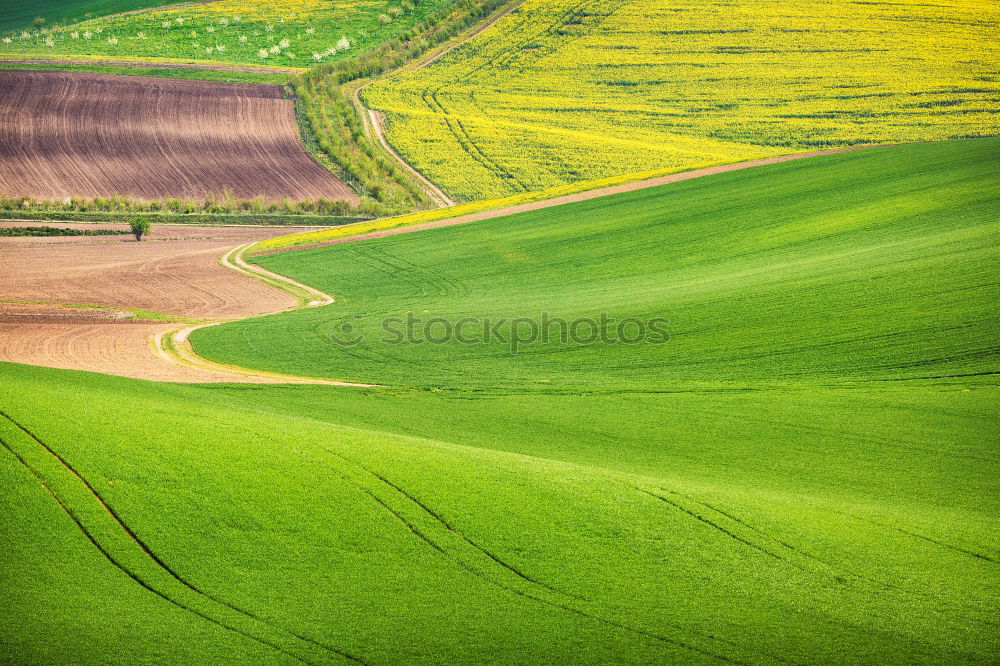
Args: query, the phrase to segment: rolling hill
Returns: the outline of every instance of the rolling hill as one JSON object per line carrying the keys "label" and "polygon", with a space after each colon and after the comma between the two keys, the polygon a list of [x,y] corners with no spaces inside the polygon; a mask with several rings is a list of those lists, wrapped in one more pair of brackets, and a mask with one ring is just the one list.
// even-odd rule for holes
{"label": "rolling hill", "polygon": [[[174,385],[0,363],[0,470],[5,486],[0,601],[4,649],[30,663],[65,661],[388,663],[736,663],[839,662],[978,663],[995,655],[998,560],[996,283],[997,139],[882,148],[781,164],[455,227],[261,257],[260,264],[334,293],[335,305],[199,330],[193,344],[206,356],[265,368],[378,382],[381,387]],[[571,320],[609,316],[669,319],[669,340],[661,344],[526,343],[513,355],[509,344],[392,344],[380,341],[380,320],[410,311],[421,317],[536,317],[542,311]],[[333,345],[329,335],[361,335],[357,345]]]}
{"label": "rolling hill", "polygon": [[[729,385],[900,380],[975,372],[995,360],[995,266],[997,139],[987,139],[862,150],[748,169],[460,226],[255,258],[262,266],[320,288],[338,299],[332,307],[272,316],[198,331],[192,340],[205,355],[235,364],[303,375],[405,385],[470,389],[656,391],[684,384]],[[602,311],[614,318],[669,319],[669,344],[524,344],[512,355],[509,343],[494,336],[490,343],[464,344],[453,336],[442,344],[392,344],[382,321],[409,312],[425,323],[438,316],[454,322],[464,317],[504,319],[508,339],[514,318],[600,319]],[[347,325],[364,341],[345,348],[334,341]],[[430,332],[433,338],[443,337],[442,324]]]}

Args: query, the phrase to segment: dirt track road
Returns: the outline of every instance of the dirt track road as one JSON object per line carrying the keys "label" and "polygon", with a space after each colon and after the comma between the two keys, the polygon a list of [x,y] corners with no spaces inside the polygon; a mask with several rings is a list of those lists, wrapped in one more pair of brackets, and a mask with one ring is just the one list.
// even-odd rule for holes
{"label": "dirt track road", "polygon": [[[254,241],[304,229],[250,227],[232,228],[161,225],[154,232],[160,240],[137,243],[125,237],[0,238],[0,298],[7,300],[83,303],[121,308],[142,308],[191,317],[234,319],[288,309],[301,302],[290,293],[274,286],[278,281],[298,292],[310,307],[329,304],[331,299],[309,287],[245,264],[233,248],[244,249]],[[165,354],[164,335],[178,329],[178,324],[130,320],[115,310],[81,314],[81,310],[18,304],[0,306],[0,360],[166,381],[185,382],[318,383],[314,381],[222,367],[196,355],[185,340],[190,328],[174,336],[177,354]],[[350,242],[465,223],[763,165],[861,149],[857,147],[772,158],[691,171],[542,201],[295,248]]]}
{"label": "dirt track road", "polygon": [[[363,122],[365,133],[371,139],[375,139],[387,154],[416,179],[429,197],[441,207],[453,206],[457,203],[422,173],[410,164],[398,153],[385,136],[385,117],[382,112],[368,108],[361,97],[361,90],[375,81],[368,81],[357,85],[347,85],[346,91]],[[416,71],[432,64],[445,55],[487,29],[514,10],[521,2],[517,2],[494,13],[484,21],[459,37],[432,50],[414,62],[405,65],[379,80],[384,80],[405,72]]]}

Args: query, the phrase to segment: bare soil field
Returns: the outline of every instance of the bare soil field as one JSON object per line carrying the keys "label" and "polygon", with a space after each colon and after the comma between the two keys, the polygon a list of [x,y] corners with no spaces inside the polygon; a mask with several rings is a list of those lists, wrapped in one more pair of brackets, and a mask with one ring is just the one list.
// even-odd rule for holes
{"label": "bare soil field", "polygon": [[358,201],[346,185],[314,160],[302,145],[291,100],[283,99],[281,86],[121,76],[84,73],[0,70],[0,193],[51,199],[121,195],[150,199],[173,197],[203,197],[228,190],[240,198],[290,199],[321,198]]}
{"label": "bare soil field", "polygon": [[[149,342],[153,335],[177,328],[177,322],[143,321],[122,308],[142,308],[184,317],[207,318],[239,317],[289,308],[297,303],[291,295],[221,266],[217,259],[228,249],[243,243],[288,233],[291,228],[243,227],[197,227],[189,225],[156,225],[150,238],[140,243],[130,236],[86,236],[39,238],[22,237],[0,238],[0,299],[7,302],[0,303],[0,360],[168,381],[275,381],[264,378],[243,377],[180,366],[162,357]],[[81,304],[107,306],[112,309],[70,308],[51,304]],[[110,224],[87,224],[82,228],[115,228]],[[17,226],[17,222],[2,222],[3,226]],[[73,226],[54,222],[48,226]],[[10,301],[35,301],[41,304]]]}
{"label": "bare soil field", "polygon": [[[226,249],[247,242],[289,233],[291,228],[233,227],[199,227],[187,225],[155,225],[149,238],[140,243],[130,236],[18,237],[0,239],[0,299],[96,305],[147,309],[187,317],[238,317],[276,310],[293,305],[295,301],[290,295],[225,269],[216,260]],[[113,224],[76,225],[82,228],[116,228]]]}
{"label": "bare soil field", "polygon": [[57,368],[80,370],[158,381],[193,383],[222,382],[255,383],[327,383],[331,382],[298,380],[260,375],[236,373],[181,365],[163,356],[156,350],[151,341],[154,335],[163,334],[177,328],[177,323],[155,322],[99,322],[85,323],[5,322],[0,316],[0,360]]}

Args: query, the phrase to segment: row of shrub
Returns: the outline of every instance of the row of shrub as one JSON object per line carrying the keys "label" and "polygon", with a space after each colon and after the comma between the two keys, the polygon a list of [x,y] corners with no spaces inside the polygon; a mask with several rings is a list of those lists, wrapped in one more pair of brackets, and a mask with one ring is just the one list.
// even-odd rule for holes
{"label": "row of shrub", "polygon": [[459,0],[453,4],[435,11],[403,33],[349,59],[316,66],[295,78],[287,88],[296,101],[297,111],[306,143],[322,162],[331,167],[360,195],[397,210],[428,208],[431,202],[417,183],[365,135],[359,112],[344,94],[344,84],[380,75],[400,67],[475,25],[502,7],[513,4],[514,0]]}
{"label": "row of shrub", "polygon": [[371,217],[301,214],[290,215],[284,214],[262,214],[244,213],[228,214],[153,212],[139,211],[80,212],[53,210],[38,211],[0,210],[0,219],[12,220],[51,221],[108,222],[124,223],[138,212],[140,212],[156,224],[229,225],[307,226],[327,227],[336,226],[372,219]]}
{"label": "row of shrub", "polygon": [[[431,207],[431,202],[420,186],[400,165],[365,136],[362,120],[351,102],[345,98],[343,86],[349,82],[382,74],[397,68],[470,28],[500,8],[518,0],[458,0],[451,5],[437,9],[403,33],[349,59],[315,66],[289,83],[287,91],[293,99],[306,145],[319,161],[339,175],[362,198],[356,206],[344,201],[324,199],[293,201],[288,199],[266,200],[262,197],[242,199],[227,191],[201,199],[175,198],[144,200],[129,196],[53,199],[0,196],[0,218],[12,219],[11,213],[17,210],[20,219],[76,219],[82,213],[169,213],[179,215],[301,216],[308,215],[358,219],[368,219],[398,214]],[[280,220],[264,222],[241,220],[235,223],[282,224]],[[77,214],[69,218],[58,216],[66,213]]]}
{"label": "row of shrub", "polygon": [[203,199],[185,198],[169,198],[158,200],[146,200],[128,196],[96,197],[92,198],[76,197],[61,199],[40,199],[24,196],[13,197],[0,195],[0,211],[39,212],[162,212],[182,214],[244,214],[317,215],[360,218],[364,219],[397,213],[398,211],[366,198],[355,206],[346,201],[321,198],[298,201],[286,199],[268,201],[261,197],[241,199],[224,192],[220,195],[211,195]]}

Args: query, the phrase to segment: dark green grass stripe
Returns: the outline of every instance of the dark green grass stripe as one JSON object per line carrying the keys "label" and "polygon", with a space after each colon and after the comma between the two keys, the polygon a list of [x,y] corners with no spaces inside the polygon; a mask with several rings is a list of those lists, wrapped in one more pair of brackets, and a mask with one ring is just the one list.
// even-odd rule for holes
{"label": "dark green grass stripe", "polygon": [[979,553],[924,535],[892,525],[889,525],[873,519],[859,516],[852,514],[843,512],[839,512],[854,519],[887,529],[892,530],[911,537],[916,538],[941,547],[981,560],[1000,565],[1000,561],[987,555]]}
{"label": "dark green grass stripe", "polygon": [[757,544],[742,537],[701,515],[687,508],[676,502],[656,493],[635,487],[635,490],[659,500],[680,511],[706,524],[715,530],[744,545],[779,561],[801,569],[803,568],[790,562],[785,558]]}

